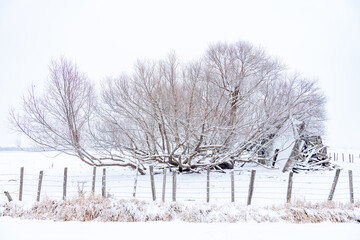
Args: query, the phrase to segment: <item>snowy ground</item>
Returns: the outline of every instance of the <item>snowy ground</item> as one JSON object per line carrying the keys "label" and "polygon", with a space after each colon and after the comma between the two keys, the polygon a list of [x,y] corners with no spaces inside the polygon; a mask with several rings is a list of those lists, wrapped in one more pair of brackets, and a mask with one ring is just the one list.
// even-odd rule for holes
{"label": "snowy ground", "polygon": [[194,239],[217,239],[221,240],[228,239],[276,240],[285,239],[299,240],[308,239],[317,239],[336,240],[341,239],[352,240],[359,239],[360,233],[360,228],[358,224],[352,223],[341,224],[337,223],[302,224],[280,223],[215,223],[207,224],[203,223],[165,222],[130,223],[98,222],[58,222],[46,221],[13,219],[8,217],[2,217],[0,220],[0,239],[9,240],[22,239],[33,240],[84,239],[89,240],[96,239],[122,239],[126,238],[137,239],[154,239],[159,240],[164,239],[181,240],[185,239],[189,240]]}
{"label": "snowy ground", "polygon": [[[53,152],[0,152],[0,203],[7,202],[7,198],[2,193],[7,190],[15,201],[19,197],[20,167],[24,167],[24,179],[23,202],[33,203],[37,196],[39,173],[42,169],[44,173],[41,191],[41,199],[48,197],[54,199],[62,199],[63,189],[63,180],[64,168],[68,167],[67,196],[77,196],[79,192],[91,193],[93,168],[81,163],[78,159],[64,155],[59,155]],[[281,168],[269,170],[249,164],[235,171],[235,202],[246,204],[247,200],[251,169],[256,169],[256,173],[252,205],[264,205],[285,203],[286,198],[288,179],[288,173],[282,173]],[[335,171],[318,171],[318,172],[294,174],[293,184],[292,199],[297,200],[304,200],[313,202],[326,201],[328,197],[334,177]],[[109,197],[117,199],[132,199],[134,188],[134,181],[135,171],[125,168],[112,167],[106,169],[106,191]],[[206,171],[200,174],[178,174],[176,200],[184,202],[206,202]],[[359,156],[355,151],[354,156],[354,163],[340,160],[335,162],[342,169],[334,197],[334,201],[349,202],[349,183],[348,170],[353,170],[355,200],[360,200],[360,161]],[[210,202],[230,203],[231,199],[231,191],[230,170],[225,173],[211,172],[210,179]],[[143,176],[139,175],[136,192],[136,198],[142,200],[152,200],[149,174]],[[161,201],[163,181],[163,175],[160,170],[155,176],[157,201]],[[165,197],[167,202],[172,201],[172,176],[168,172],[166,180],[166,193]],[[95,194],[101,194],[102,168],[98,168],[97,173]]]}

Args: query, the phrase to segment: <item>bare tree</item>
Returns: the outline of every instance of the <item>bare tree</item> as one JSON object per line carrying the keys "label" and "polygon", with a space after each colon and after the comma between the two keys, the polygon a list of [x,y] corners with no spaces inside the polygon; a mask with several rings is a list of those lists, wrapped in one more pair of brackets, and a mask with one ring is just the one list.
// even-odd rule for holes
{"label": "bare tree", "polygon": [[[108,157],[99,157],[88,151],[93,145],[93,140],[89,130],[90,122],[94,116],[96,101],[93,86],[85,75],[79,72],[78,68],[74,63],[62,57],[59,61],[52,61],[50,67],[50,75],[43,94],[39,94],[34,86],[29,89],[28,93],[23,99],[23,109],[17,112],[11,110],[11,116],[12,122],[18,130],[25,134],[36,143],[45,149],[49,149],[58,151],[75,156],[87,164],[94,166],[129,166],[135,168],[135,164],[122,159]],[[106,163],[107,160],[111,160],[111,163]]]}
{"label": "bare tree", "polygon": [[[102,148],[120,151],[125,155],[136,158],[143,162],[156,162],[179,167],[181,171],[210,165],[217,168],[224,164],[230,165],[235,161],[256,162],[260,164],[265,162],[258,162],[258,156],[269,150],[274,139],[288,129],[290,121],[307,121],[310,127],[322,121],[323,102],[321,94],[311,81],[297,77],[289,77],[284,73],[284,67],[279,61],[268,56],[264,50],[245,42],[238,42],[234,44],[220,43],[210,46],[205,56],[198,61],[185,64],[180,62],[173,53],[162,61],[138,61],[132,75],[124,75],[116,79],[109,79],[106,83],[102,94],[101,115],[102,122],[97,139]],[[313,116],[315,112],[319,113],[317,117]],[[242,158],[246,152],[247,158]]]}
{"label": "bare tree", "polygon": [[270,59],[261,49],[254,48],[249,44],[240,42],[232,45],[218,44],[210,47],[207,55],[199,61],[187,64],[181,64],[174,54],[170,54],[167,59],[158,62],[140,61],[136,64],[133,76],[123,76],[118,79],[109,80],[103,93],[104,111],[102,117],[106,123],[100,132],[110,133],[113,137],[111,141],[105,140],[105,135],[101,142],[106,146],[109,142],[116,143],[116,139],[122,139],[121,144],[112,148],[127,149],[127,153],[135,154],[144,161],[154,161],[177,166],[181,169],[190,169],[195,167],[212,165],[217,166],[241,155],[251,141],[261,138],[261,131],[257,125],[265,124],[266,119],[260,119],[255,114],[257,106],[257,92],[260,87],[276,79],[282,69],[281,65],[275,60]]}

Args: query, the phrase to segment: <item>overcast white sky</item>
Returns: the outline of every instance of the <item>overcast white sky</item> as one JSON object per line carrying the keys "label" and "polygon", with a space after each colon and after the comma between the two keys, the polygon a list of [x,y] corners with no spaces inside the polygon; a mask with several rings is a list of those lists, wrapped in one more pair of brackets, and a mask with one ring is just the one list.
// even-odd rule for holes
{"label": "overcast white sky", "polygon": [[328,98],[328,114],[326,144],[337,148],[360,149],[360,1],[341,0],[335,1],[328,0],[320,1],[313,0],[291,1],[282,0],[270,1],[262,0],[242,1],[238,0],[202,1],[189,0],[173,1],[145,1],[133,0],[129,1],[51,0],[14,1],[0,0],[0,146],[13,146],[26,140],[8,130],[9,109],[19,104],[22,95],[31,84],[41,85],[46,79],[48,74],[48,66],[51,59],[66,56],[76,61],[81,71],[85,72],[93,81],[100,82],[107,76],[116,76],[125,71],[129,71],[137,58],[159,59],[174,49],[182,60],[192,59],[201,55],[210,43],[221,41],[234,42],[238,40],[246,40],[266,48],[271,55],[279,57],[287,64],[289,69],[319,80],[320,84]]}

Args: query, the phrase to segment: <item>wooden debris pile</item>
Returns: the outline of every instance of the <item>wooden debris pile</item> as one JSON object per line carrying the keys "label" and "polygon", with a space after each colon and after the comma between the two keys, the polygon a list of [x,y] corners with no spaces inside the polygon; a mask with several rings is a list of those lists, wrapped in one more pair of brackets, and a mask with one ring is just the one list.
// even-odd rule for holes
{"label": "wooden debris pile", "polygon": [[304,171],[314,171],[328,169],[334,169],[335,165],[331,163],[329,158],[327,154],[327,146],[323,145],[321,136],[312,136],[304,137],[304,136],[295,142],[293,150],[291,154],[283,170],[283,171],[287,171],[291,170],[295,172]]}

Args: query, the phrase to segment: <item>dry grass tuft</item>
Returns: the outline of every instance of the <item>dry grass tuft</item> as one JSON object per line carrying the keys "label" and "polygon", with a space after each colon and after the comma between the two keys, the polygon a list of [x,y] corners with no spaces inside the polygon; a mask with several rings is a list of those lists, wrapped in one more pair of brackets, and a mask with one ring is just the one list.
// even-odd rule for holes
{"label": "dry grass tuft", "polygon": [[329,202],[313,203],[299,200],[295,201],[291,204],[285,204],[261,207],[249,206],[231,203],[227,204],[186,203],[164,203],[135,200],[112,200],[93,195],[87,196],[81,195],[77,197],[63,201],[57,200],[45,199],[39,203],[35,203],[30,209],[20,205],[20,203],[6,203],[0,207],[0,216],[8,216],[29,219],[49,219],[59,221],[110,221],[123,222],[166,221],[179,220],[189,222],[245,222],[249,221],[262,222],[277,222],[282,221],[298,223],[316,223],[325,221],[338,222],[360,222],[360,201],[353,204],[347,204],[335,202]]}

